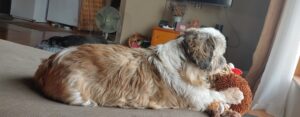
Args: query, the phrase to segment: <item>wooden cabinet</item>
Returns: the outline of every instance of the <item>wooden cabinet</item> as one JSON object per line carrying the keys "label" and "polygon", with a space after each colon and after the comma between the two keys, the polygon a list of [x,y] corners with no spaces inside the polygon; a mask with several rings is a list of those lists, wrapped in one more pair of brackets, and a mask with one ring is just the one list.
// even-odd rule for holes
{"label": "wooden cabinet", "polygon": [[177,38],[180,34],[179,32],[167,29],[165,29],[158,27],[154,27],[153,30],[152,34],[151,45],[154,46],[156,45],[165,43],[171,40],[173,40]]}

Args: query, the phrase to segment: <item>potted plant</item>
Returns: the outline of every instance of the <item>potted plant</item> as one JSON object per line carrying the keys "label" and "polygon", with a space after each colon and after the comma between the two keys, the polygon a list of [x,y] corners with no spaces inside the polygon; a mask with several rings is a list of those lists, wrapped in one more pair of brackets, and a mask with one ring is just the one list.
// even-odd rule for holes
{"label": "potted plant", "polygon": [[186,5],[182,3],[174,3],[174,2],[170,4],[170,9],[172,13],[174,22],[177,23],[182,21],[182,18],[184,14],[186,9]]}

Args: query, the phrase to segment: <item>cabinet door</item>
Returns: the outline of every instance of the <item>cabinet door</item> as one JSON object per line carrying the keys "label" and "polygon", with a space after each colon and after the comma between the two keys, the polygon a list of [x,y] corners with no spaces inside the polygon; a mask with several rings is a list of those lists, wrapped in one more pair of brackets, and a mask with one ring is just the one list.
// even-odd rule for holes
{"label": "cabinet door", "polygon": [[78,25],[79,14],[80,0],[49,0],[48,11],[47,20],[55,22],[69,25],[77,27]]}
{"label": "cabinet door", "polygon": [[20,18],[29,20],[33,20],[34,16],[35,0],[12,0],[11,7],[11,12],[10,12],[12,16]]}
{"label": "cabinet door", "polygon": [[12,16],[19,18],[28,20],[32,20],[36,22],[46,22],[46,15],[48,0],[12,0],[11,3],[11,12],[10,12]]}
{"label": "cabinet door", "polygon": [[159,30],[154,30],[153,33],[151,43],[151,45],[155,46],[154,45],[162,44],[168,42],[168,41],[176,39],[179,34],[175,33],[167,32]]}

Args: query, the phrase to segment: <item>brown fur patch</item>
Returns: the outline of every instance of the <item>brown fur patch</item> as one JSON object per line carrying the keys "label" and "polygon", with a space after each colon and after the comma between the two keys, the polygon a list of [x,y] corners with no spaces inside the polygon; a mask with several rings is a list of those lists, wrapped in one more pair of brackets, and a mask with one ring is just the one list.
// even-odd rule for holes
{"label": "brown fur patch", "polygon": [[[182,108],[188,106],[184,99],[176,95],[173,90],[168,87],[160,78],[159,74],[147,60],[147,55],[151,55],[152,51],[140,49],[131,49],[123,46],[109,45],[84,45],[79,47],[78,46],[78,51],[75,51],[65,56],[59,64],[55,61],[57,54],[53,55],[41,64],[35,76],[36,80],[45,94],[53,99],[62,101],[68,103],[72,103],[68,100],[70,90],[77,89],[80,93],[81,91],[82,101],[86,101],[90,99],[96,102],[100,105],[107,106],[132,107],[137,108],[171,108]],[[69,75],[76,74],[76,71],[80,71],[82,76],[77,76],[80,78],[69,77]],[[70,82],[74,82],[73,86]]]}
{"label": "brown fur patch", "polygon": [[217,89],[215,90],[223,90],[232,87],[237,87],[243,92],[244,98],[240,104],[234,105],[234,104],[230,106],[230,110],[231,109],[238,112],[242,114],[242,115],[249,111],[252,103],[252,93],[247,81],[245,79],[238,75],[236,75],[232,73],[232,74],[220,74],[213,76],[214,80],[213,82],[214,86],[213,87]]}
{"label": "brown fur patch", "polygon": [[[70,48],[65,50],[50,57],[42,63],[36,73],[35,78],[38,85],[45,95],[53,99],[74,105],[91,106],[99,105],[102,106],[114,106],[126,108],[152,108],[156,109],[167,108],[182,108],[199,111],[204,111],[210,103],[215,100],[219,101],[223,101],[227,103],[236,103],[240,101],[242,97],[242,93],[237,89],[233,89],[226,92],[219,92],[210,89],[210,85],[207,79],[208,75],[213,74],[222,69],[226,61],[223,56],[226,46],[225,37],[218,31],[212,28],[205,28],[203,29],[193,29],[196,34],[196,38],[190,37],[194,35],[185,34],[187,38],[180,37],[165,44],[145,49],[134,49],[119,45],[112,45],[90,44]],[[231,91],[238,92],[231,97]],[[187,45],[182,46],[182,42],[187,42]]]}

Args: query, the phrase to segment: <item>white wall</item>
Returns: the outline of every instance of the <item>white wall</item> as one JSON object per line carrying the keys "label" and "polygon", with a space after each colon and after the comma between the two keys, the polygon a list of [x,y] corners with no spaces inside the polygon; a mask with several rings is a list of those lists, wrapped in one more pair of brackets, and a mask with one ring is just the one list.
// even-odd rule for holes
{"label": "white wall", "polygon": [[215,24],[224,24],[223,34],[228,37],[227,44],[228,44],[227,48],[226,57],[229,62],[233,62],[236,66],[236,67],[240,68],[245,71],[248,71],[252,63],[252,56],[254,52],[260,36],[269,4],[269,0],[233,0],[232,6],[228,8],[221,7],[215,6],[203,5],[202,8],[197,8],[189,6],[186,13],[184,17],[184,21],[187,22],[193,19],[199,19],[202,25],[211,26],[215,26]]}
{"label": "white wall", "polygon": [[117,38],[120,38],[120,43],[122,43],[123,44],[127,42],[127,38],[136,32],[140,33],[144,35],[151,35],[151,33],[152,27],[157,26],[159,22],[162,17],[164,11],[164,7],[166,2],[165,0],[121,0],[121,5],[120,9],[122,9],[121,12],[122,17],[123,15],[122,29],[117,36]]}

